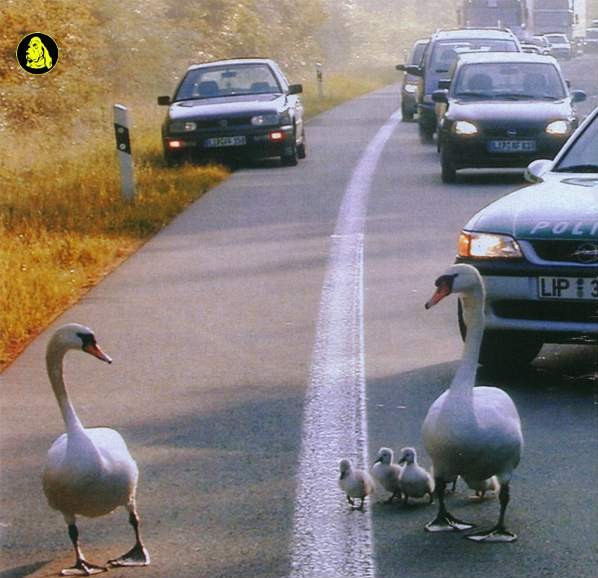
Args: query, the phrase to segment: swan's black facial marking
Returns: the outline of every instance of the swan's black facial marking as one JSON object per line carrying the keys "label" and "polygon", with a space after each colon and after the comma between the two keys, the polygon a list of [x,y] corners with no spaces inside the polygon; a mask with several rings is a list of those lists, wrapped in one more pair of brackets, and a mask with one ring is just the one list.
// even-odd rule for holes
{"label": "swan's black facial marking", "polygon": [[436,279],[435,284],[436,288],[443,286],[447,288],[451,292],[452,292],[454,281],[458,277],[458,273],[454,273],[456,274],[443,275]]}
{"label": "swan's black facial marking", "polygon": [[84,350],[87,348],[91,347],[96,346],[96,342],[95,337],[93,334],[89,333],[77,333],[77,336],[81,339],[82,343],[82,349]]}

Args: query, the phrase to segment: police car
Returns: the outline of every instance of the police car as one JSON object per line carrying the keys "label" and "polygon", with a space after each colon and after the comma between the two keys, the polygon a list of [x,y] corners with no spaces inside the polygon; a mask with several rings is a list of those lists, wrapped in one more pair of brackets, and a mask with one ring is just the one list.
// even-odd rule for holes
{"label": "police car", "polygon": [[[535,184],[523,188],[498,199],[475,214],[464,227],[459,237],[457,261],[471,264],[478,268],[486,283],[486,325],[479,363],[497,367],[513,367],[531,362],[544,343],[598,343],[598,108],[596,108],[572,136],[554,160],[536,160],[526,169],[526,178]],[[467,321],[459,309],[459,321],[462,334],[467,332]]]}

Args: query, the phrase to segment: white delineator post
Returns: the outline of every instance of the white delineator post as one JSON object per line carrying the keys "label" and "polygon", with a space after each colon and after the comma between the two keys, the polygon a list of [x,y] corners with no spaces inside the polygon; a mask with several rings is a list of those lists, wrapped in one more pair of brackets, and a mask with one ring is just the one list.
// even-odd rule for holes
{"label": "white delineator post", "polygon": [[129,134],[129,124],[128,111],[126,107],[116,103],[113,108],[114,112],[114,123],[116,142],[120,166],[121,182],[121,190],[123,198],[128,201],[134,200],[135,192],[135,188],[134,171]]}

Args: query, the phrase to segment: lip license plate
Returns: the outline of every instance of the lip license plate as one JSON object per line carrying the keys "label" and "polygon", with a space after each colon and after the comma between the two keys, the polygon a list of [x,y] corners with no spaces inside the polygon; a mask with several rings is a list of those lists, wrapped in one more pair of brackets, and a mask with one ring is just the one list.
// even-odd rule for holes
{"label": "lip license plate", "polygon": [[598,301],[598,278],[584,277],[573,278],[567,277],[540,277],[538,280],[538,298],[543,299],[584,300],[594,300]]}
{"label": "lip license plate", "polygon": [[498,153],[508,153],[531,152],[536,152],[536,140],[492,140],[488,142],[488,148],[489,152]]}
{"label": "lip license plate", "polygon": [[235,146],[241,146],[246,144],[246,136],[233,136],[231,137],[219,137],[206,139],[204,142],[204,146],[208,148],[226,147]]}

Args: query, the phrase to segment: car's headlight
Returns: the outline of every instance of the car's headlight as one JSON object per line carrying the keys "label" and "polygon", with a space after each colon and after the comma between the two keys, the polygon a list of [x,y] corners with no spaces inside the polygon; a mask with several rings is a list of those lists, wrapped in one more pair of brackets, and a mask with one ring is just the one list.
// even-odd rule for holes
{"label": "car's headlight", "polygon": [[522,254],[519,246],[516,240],[509,236],[505,235],[462,231],[459,237],[458,244],[458,256],[466,258],[495,259],[500,259],[521,258]]}
{"label": "car's headlight", "polygon": [[270,126],[275,125],[279,123],[279,115],[275,113],[271,114],[254,115],[251,119],[251,124],[255,126]]}
{"label": "car's headlight", "polygon": [[415,84],[406,84],[404,87],[405,92],[412,94],[416,92],[417,90],[417,85]]}
{"label": "car's headlight", "polygon": [[174,133],[178,133],[191,132],[197,130],[197,123],[190,121],[175,121],[170,123],[169,127],[170,131]]}
{"label": "car's headlight", "polygon": [[571,122],[564,120],[558,120],[550,123],[546,126],[545,131],[548,135],[561,136],[568,134],[571,130]]}
{"label": "car's headlight", "polygon": [[452,129],[454,134],[462,136],[472,136],[478,134],[478,129],[476,125],[468,121],[461,120],[454,123]]}

